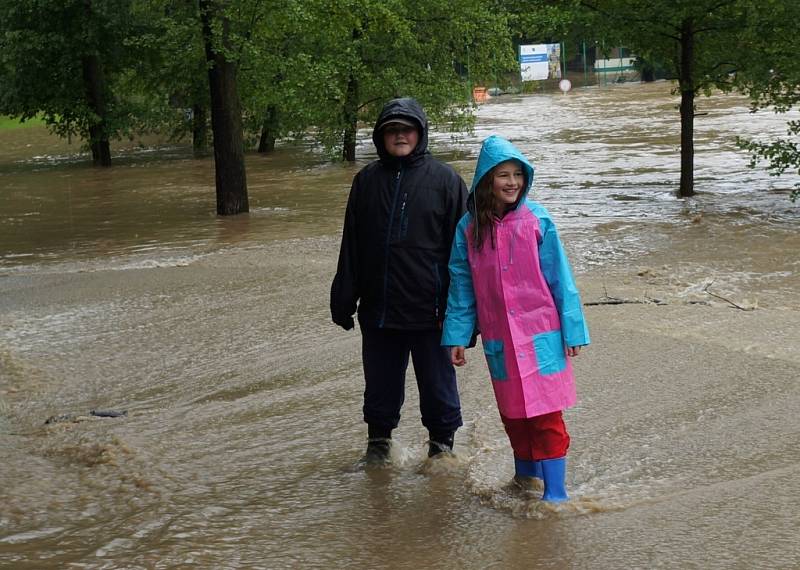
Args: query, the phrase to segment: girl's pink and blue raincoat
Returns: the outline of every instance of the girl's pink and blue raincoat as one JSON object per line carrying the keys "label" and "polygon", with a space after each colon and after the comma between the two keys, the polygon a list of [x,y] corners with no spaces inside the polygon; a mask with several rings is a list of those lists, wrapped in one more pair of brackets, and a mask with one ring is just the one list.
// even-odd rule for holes
{"label": "girl's pink and blue raincoat", "polygon": [[[590,340],[578,291],[565,253],[550,215],[541,205],[528,199],[534,173],[533,167],[512,143],[498,136],[491,136],[483,142],[469,197],[469,212],[462,217],[458,224],[449,262],[451,280],[442,340],[443,346],[467,346],[474,331],[479,329],[500,414],[508,418],[528,418],[568,408],[577,402],[573,371],[564,347],[589,345]],[[495,248],[486,238],[480,251],[474,249],[471,229],[474,222],[474,192],[480,179],[496,165],[512,159],[522,163],[526,176],[526,186],[517,207],[495,222]]]}

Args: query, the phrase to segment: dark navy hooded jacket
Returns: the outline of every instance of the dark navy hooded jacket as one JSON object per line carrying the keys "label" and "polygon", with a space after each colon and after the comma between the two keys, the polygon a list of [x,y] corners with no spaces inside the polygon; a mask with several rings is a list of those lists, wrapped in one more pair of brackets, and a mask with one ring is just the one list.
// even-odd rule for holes
{"label": "dark navy hooded jacket", "polygon": [[[373,132],[373,140],[380,159],[363,168],[354,178],[348,201],[336,276],[332,283],[330,304],[333,321],[344,326],[357,309],[360,326],[407,330],[427,330],[440,328],[446,307],[449,284],[448,260],[456,225],[466,210],[466,184],[451,167],[434,159],[428,151],[428,121],[421,107],[414,99],[402,98],[389,101],[380,114]],[[412,121],[419,126],[419,141],[412,154],[401,158],[391,156],[384,147],[383,135],[377,128],[390,118],[401,118]]]}

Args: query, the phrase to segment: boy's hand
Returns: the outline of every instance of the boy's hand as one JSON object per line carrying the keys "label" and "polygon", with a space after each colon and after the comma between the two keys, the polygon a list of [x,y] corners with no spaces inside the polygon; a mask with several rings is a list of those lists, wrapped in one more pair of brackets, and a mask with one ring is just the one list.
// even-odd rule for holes
{"label": "boy's hand", "polygon": [[465,347],[461,346],[454,346],[450,348],[451,354],[451,361],[453,365],[458,366],[462,366],[466,363],[465,354]]}
{"label": "boy's hand", "polygon": [[571,357],[575,357],[579,355],[581,347],[580,346],[577,346],[573,347],[567,347],[567,355]]}
{"label": "boy's hand", "polygon": [[342,328],[347,331],[354,328],[354,320],[352,316],[348,315],[344,316],[340,315],[337,315],[332,317],[333,322]]}

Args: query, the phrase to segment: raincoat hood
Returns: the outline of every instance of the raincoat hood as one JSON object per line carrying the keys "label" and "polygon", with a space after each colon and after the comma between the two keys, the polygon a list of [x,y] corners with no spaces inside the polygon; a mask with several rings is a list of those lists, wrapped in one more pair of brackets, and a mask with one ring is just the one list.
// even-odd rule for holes
{"label": "raincoat hood", "polygon": [[479,155],[475,172],[470,190],[470,202],[474,201],[474,193],[481,179],[493,168],[503,162],[514,159],[521,163],[525,172],[526,185],[521,194],[517,206],[523,203],[533,184],[534,172],[534,167],[522,153],[509,141],[497,135],[492,135],[484,140]]}
{"label": "raincoat hood", "polygon": [[[427,153],[429,127],[427,118],[420,104],[414,98],[398,98],[390,101],[384,106],[375,124],[372,139],[381,161],[390,163],[399,162],[406,163],[413,162]],[[418,126],[419,136],[418,144],[410,155],[399,159],[389,154],[384,145],[382,132],[378,127],[391,118],[400,118],[409,120]]]}

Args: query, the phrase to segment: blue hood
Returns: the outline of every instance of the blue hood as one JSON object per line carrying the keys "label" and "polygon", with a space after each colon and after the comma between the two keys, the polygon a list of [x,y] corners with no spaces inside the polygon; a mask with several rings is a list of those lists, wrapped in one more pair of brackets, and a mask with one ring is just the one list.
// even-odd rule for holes
{"label": "blue hood", "polygon": [[470,199],[478,184],[485,174],[497,165],[508,160],[515,159],[522,163],[526,177],[526,186],[523,190],[519,204],[522,203],[529,192],[533,182],[534,174],[534,167],[528,160],[511,142],[497,135],[492,135],[484,140],[480,152],[475,172],[470,190]]}

